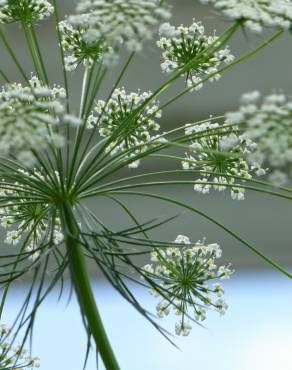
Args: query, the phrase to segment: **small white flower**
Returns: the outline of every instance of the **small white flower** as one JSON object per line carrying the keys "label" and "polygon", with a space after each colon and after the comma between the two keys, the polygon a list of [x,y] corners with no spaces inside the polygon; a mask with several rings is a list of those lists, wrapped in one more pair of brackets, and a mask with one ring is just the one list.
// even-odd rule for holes
{"label": "small white flower", "polygon": [[230,265],[217,267],[216,260],[221,257],[222,253],[220,246],[216,243],[207,245],[204,239],[192,244],[188,236],[178,235],[174,242],[181,245],[178,247],[171,247],[160,249],[155,249],[151,254],[151,264],[145,265],[141,270],[141,275],[144,280],[152,281],[150,293],[156,297],[160,297],[161,300],[156,307],[158,317],[164,317],[169,315],[172,309],[176,315],[181,316],[181,321],[176,324],[175,330],[177,335],[188,335],[191,329],[190,324],[185,321],[186,317],[190,317],[192,312],[196,321],[202,321],[206,319],[206,309],[214,308],[222,314],[227,309],[227,305],[222,305],[223,300],[217,301],[217,297],[222,297],[224,294],[224,290],[220,284],[213,282],[230,276],[233,272]]}
{"label": "small white flower", "polygon": [[33,21],[38,21],[48,17],[54,12],[54,8],[49,1],[43,0],[22,0],[14,1],[0,0],[0,23],[10,23],[20,21],[28,22]]}
{"label": "small white flower", "polygon": [[178,235],[175,240],[174,242],[178,244],[182,244],[189,245],[191,244],[190,239],[189,237],[182,235]]}
{"label": "small white flower", "polygon": [[20,240],[20,236],[18,231],[16,230],[11,230],[13,231],[8,231],[7,234],[6,239],[3,241],[8,244],[14,245],[18,244],[19,240]]}
{"label": "small white flower", "polygon": [[251,163],[257,175],[265,175],[268,170],[261,168],[263,163],[267,164],[270,170],[269,179],[275,186],[281,186],[288,182],[287,167],[292,168],[292,102],[283,93],[272,93],[262,98],[258,91],[243,94],[240,100],[241,104],[237,112],[228,112],[226,115],[228,124],[238,124],[245,129],[245,136],[250,139],[255,143],[254,149],[248,155],[249,162]]}
{"label": "small white flower", "polygon": [[221,11],[227,18],[238,21],[243,21],[245,26],[253,32],[258,33],[262,32],[264,28],[276,28],[287,29],[291,28],[292,22],[292,2],[289,0],[201,0],[202,3],[206,4],[208,3],[213,5],[215,9]]}
{"label": "small white flower", "polygon": [[194,190],[203,194],[208,194],[212,188],[218,191],[222,191],[229,187],[232,199],[237,200],[244,200],[244,189],[237,186],[237,182],[245,180],[236,180],[235,176],[249,179],[254,175],[258,176],[263,175],[267,172],[256,162],[249,156],[256,151],[256,144],[244,135],[239,134],[239,128],[226,123],[220,125],[216,123],[207,122],[202,124],[186,127],[185,132],[188,135],[193,135],[193,140],[189,148],[191,153],[186,153],[185,159],[182,163],[183,169],[190,170],[194,170],[202,172],[201,177],[195,181]]}
{"label": "small white flower", "polygon": [[[120,151],[129,151],[125,158],[130,158],[144,151],[149,145],[158,145],[159,143],[152,134],[158,131],[161,126],[156,122],[161,116],[158,102],[154,101],[144,106],[139,114],[134,113],[153,95],[150,91],[142,93],[139,90],[138,93],[131,93],[127,94],[124,88],[116,88],[111,97],[107,103],[102,100],[98,101],[94,110],[88,119],[87,124],[88,128],[92,128],[97,127],[102,137],[110,137],[117,134],[117,140],[110,145],[109,150],[113,155]],[[136,168],[141,161],[137,160],[130,163],[129,167]]]}
{"label": "small white flower", "polygon": [[87,13],[91,15],[91,25],[93,18],[95,24],[106,25],[106,32],[104,32],[104,39],[108,45],[119,46],[124,44],[129,51],[140,51],[144,40],[150,38],[157,28],[157,24],[164,20],[169,19],[171,15],[170,8],[165,2],[163,3],[158,0],[129,0],[125,1],[117,0],[82,0],[78,2],[77,11],[81,13]]}
{"label": "small white flower", "polygon": [[216,311],[217,310],[220,314],[221,316],[225,314],[228,308],[228,305],[221,299],[220,299],[215,302]]}
{"label": "small white flower", "polygon": [[74,126],[72,127],[77,127],[81,125],[83,120],[78,117],[74,115],[70,114],[65,114],[63,117],[63,122],[67,124]]}
{"label": "small white flower", "polygon": [[206,310],[200,307],[198,307],[197,309],[196,307],[195,314],[195,319],[198,321],[204,321],[206,318]]}
{"label": "small white flower", "polygon": [[[6,236],[5,243],[15,245],[25,239],[27,244],[26,249],[27,256],[33,261],[40,257],[39,245],[46,239],[51,237],[47,232],[49,226],[52,222],[50,215],[52,211],[49,206],[45,201],[34,202],[33,204],[27,205],[27,194],[33,194],[34,189],[32,189],[30,185],[21,185],[18,183],[10,183],[11,190],[5,190],[1,191],[1,196],[4,202],[5,199],[5,207],[1,208],[0,219],[0,225],[6,229]],[[60,225],[61,223],[57,213],[54,220],[53,239],[54,243],[59,244],[64,238]],[[39,171],[35,170],[33,172],[29,173],[19,169],[19,172],[35,181],[46,181],[46,179]],[[16,204],[13,198],[17,198]],[[2,186],[0,181],[0,191]]]}
{"label": "small white flower", "polygon": [[9,336],[10,330],[8,326],[1,324],[0,327],[0,349],[1,353],[0,358],[0,369],[10,369],[17,370],[22,369],[26,370],[40,367],[40,359],[37,357],[24,357],[27,351],[20,346],[14,346],[14,340],[10,339]]}
{"label": "small white flower", "polygon": [[171,309],[171,305],[170,303],[166,301],[162,301],[156,306],[157,314],[159,318],[162,318],[169,315]]}
{"label": "small white flower", "polygon": [[[29,86],[23,86],[17,83],[6,85],[0,92],[0,155],[7,156],[13,155],[26,165],[32,165],[36,159],[31,152],[31,148],[36,148],[40,151],[46,149],[53,139],[58,143],[63,142],[61,134],[53,131],[54,127],[59,123],[58,114],[62,114],[63,110],[62,98],[64,95],[64,89],[57,86],[52,88],[44,87],[37,77],[32,76],[29,82]],[[48,126],[53,132],[49,135]]]}
{"label": "small white flower", "polygon": [[177,322],[175,326],[175,331],[176,335],[180,336],[180,335],[184,336],[188,336],[190,333],[192,329],[192,328],[189,322]]}
{"label": "small white flower", "polygon": [[222,297],[224,293],[224,289],[223,288],[219,283],[214,283],[216,284],[213,284],[214,291],[215,293],[218,297]]}
{"label": "small white flower", "polygon": [[217,40],[217,36],[206,36],[204,28],[201,23],[194,20],[191,26],[187,27],[181,25],[177,28],[167,23],[162,24],[159,31],[161,37],[157,42],[158,47],[164,50],[163,55],[163,61],[161,67],[163,72],[170,73],[177,71],[184,70],[184,74],[188,87],[193,88],[190,90],[199,90],[202,86],[201,80],[209,75],[213,75],[211,80],[216,80],[221,76],[216,73],[221,63],[228,63],[232,62],[234,58],[227,47],[218,51],[210,52],[210,46]]}

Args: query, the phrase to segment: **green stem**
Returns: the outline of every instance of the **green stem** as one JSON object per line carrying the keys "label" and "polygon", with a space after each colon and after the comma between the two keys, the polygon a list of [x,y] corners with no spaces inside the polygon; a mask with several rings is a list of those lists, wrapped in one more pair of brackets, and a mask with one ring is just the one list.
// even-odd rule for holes
{"label": "green stem", "polygon": [[16,66],[22,76],[24,80],[28,83],[28,79],[25,72],[12,49],[8,40],[7,39],[5,34],[1,27],[0,29],[0,37],[9,54]]}
{"label": "green stem", "polygon": [[107,370],[120,370],[120,369],[108,339],[96,304],[87,270],[85,258],[81,246],[76,239],[79,235],[79,231],[72,211],[71,205],[67,203],[64,203],[61,210],[63,228],[65,232],[66,238],[65,238],[67,249],[71,274],[73,282],[79,302],[82,313],[86,318],[89,330],[95,341],[97,349]]}
{"label": "green stem", "polygon": [[41,81],[46,85],[48,85],[48,81],[45,70],[44,69],[43,64],[40,57],[38,48],[36,44],[35,39],[31,25],[27,25],[24,21],[22,24],[26,39],[27,43],[32,59],[35,70],[40,81]]}

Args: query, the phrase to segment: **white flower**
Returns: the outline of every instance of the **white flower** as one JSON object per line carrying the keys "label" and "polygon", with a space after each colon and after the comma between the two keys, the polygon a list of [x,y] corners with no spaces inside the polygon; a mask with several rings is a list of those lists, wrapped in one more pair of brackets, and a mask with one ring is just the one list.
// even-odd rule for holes
{"label": "white flower", "polygon": [[156,306],[157,314],[159,318],[162,318],[169,315],[171,308],[171,304],[166,301],[162,301]]}
{"label": "white flower", "polygon": [[70,114],[65,114],[63,117],[63,122],[68,124],[74,127],[77,127],[81,125],[83,120],[78,117],[74,115]]}
{"label": "white flower", "polygon": [[0,327],[0,337],[1,337],[8,334],[10,330],[8,326],[4,324],[1,324]]}
{"label": "white flower", "polygon": [[102,23],[93,14],[92,13],[77,15],[68,17],[66,20],[59,23],[59,27],[62,35],[62,45],[66,53],[65,64],[67,71],[74,71],[80,63],[83,63],[85,67],[90,68],[95,62],[99,62],[104,59],[106,54],[108,56],[114,54],[114,50],[109,44],[105,43],[105,36],[108,30],[107,26]]}
{"label": "white flower", "polygon": [[163,5],[159,0],[129,0],[125,1],[117,0],[80,0],[76,10],[81,13],[90,13],[95,19],[97,23],[107,25],[107,31],[105,35],[106,42],[115,45],[125,44],[128,50],[133,51],[141,51],[142,43],[145,39],[149,39],[153,33],[157,28],[157,24],[162,21],[170,18],[170,8],[164,1]]}
{"label": "white flower", "polygon": [[163,61],[161,65],[162,71],[167,73],[171,73],[175,71],[185,71],[182,74],[186,79],[188,87],[193,87],[196,91],[202,87],[201,80],[212,74],[211,80],[217,80],[220,76],[217,72],[218,68],[222,62],[229,63],[235,58],[230,53],[228,47],[214,52],[210,50],[211,45],[217,40],[217,36],[206,36],[203,25],[199,22],[193,21],[192,25],[188,27],[181,25],[176,28],[168,23],[163,24],[159,29],[160,37],[157,45],[164,50],[163,55]]}
{"label": "white flower", "polygon": [[17,370],[21,369],[26,370],[31,370],[34,368],[40,368],[40,359],[37,357],[25,357],[26,350],[19,346],[13,347],[13,341],[16,339],[10,339],[9,337],[10,329],[5,325],[1,324],[0,327],[0,369],[8,369]]}
{"label": "white flower", "polygon": [[[62,100],[64,96],[64,89],[58,87],[50,88],[42,86],[40,81],[34,76],[29,80],[30,86],[23,86],[17,83],[8,85],[2,88],[0,92],[0,155],[5,156],[14,155],[23,163],[23,159],[30,165],[34,162],[35,158],[31,152],[31,148],[36,148],[40,151],[46,149],[50,142],[54,145],[54,141],[60,143],[64,140],[61,135],[54,131],[56,126],[59,122],[58,115],[63,113],[63,109]],[[53,132],[48,131],[49,126]]]}
{"label": "white flower", "polygon": [[[136,112],[151,96],[152,92],[136,93],[131,93],[127,94],[124,88],[117,88],[113,93],[107,104],[103,99],[98,101],[93,113],[88,117],[88,128],[92,128],[97,127],[102,137],[110,137],[117,134],[117,139],[109,147],[111,154],[115,154],[120,151],[130,151],[126,156],[128,158],[143,152],[148,146],[157,144],[157,140],[152,136],[152,132],[157,132],[160,127],[157,121],[161,116],[158,103],[156,101],[146,104],[138,114]],[[134,161],[131,165],[134,169],[139,165],[139,161]]]}
{"label": "white flower", "polygon": [[190,153],[186,153],[185,159],[182,163],[182,167],[187,170],[195,170],[202,173],[194,186],[194,190],[207,195],[213,187],[215,190],[222,191],[229,186],[232,199],[240,200],[244,199],[244,189],[239,187],[234,176],[241,177],[248,179],[252,178],[252,175],[260,176],[265,174],[265,172],[256,161],[248,157],[255,152],[256,147],[255,143],[244,135],[240,134],[238,128],[226,123],[220,125],[216,123],[207,122],[202,124],[190,126],[186,126],[185,133],[193,137],[190,147]]}
{"label": "white flower", "polygon": [[23,21],[28,23],[31,21],[38,21],[48,17],[53,13],[54,7],[48,1],[44,0],[16,0],[18,1],[10,0],[5,1],[1,0],[0,3],[0,23],[10,23],[18,21]]}
{"label": "white flower", "polygon": [[188,336],[192,328],[189,322],[177,322],[175,326],[175,333],[180,336],[180,335],[184,336]]}
{"label": "white flower", "polygon": [[[240,124],[245,130],[245,136],[253,140],[256,144],[255,148],[249,156],[249,161],[258,162],[259,166],[266,163],[269,168],[274,171],[269,176],[269,180],[276,186],[284,185],[288,181],[287,166],[292,168],[292,101],[281,93],[273,93],[262,98],[259,92],[250,92],[252,93],[243,94],[241,98],[241,104],[237,112],[230,112],[226,114],[226,122],[233,124]],[[258,173],[262,173],[261,169],[254,167]]]}
{"label": "white flower", "polygon": [[3,241],[8,244],[14,245],[18,244],[19,240],[20,240],[20,236],[18,231],[16,230],[11,230],[13,231],[8,231],[7,234],[6,239]]}
{"label": "white flower", "polygon": [[231,266],[230,264],[226,266],[220,266],[218,270],[218,277],[223,280],[228,279],[230,279],[230,277],[234,272],[234,270],[230,268]]}
{"label": "white flower", "polygon": [[189,237],[182,235],[178,235],[175,240],[174,242],[178,244],[182,244],[189,245],[191,244],[190,239]]}
{"label": "white flower", "polygon": [[215,293],[218,297],[222,297],[224,293],[224,289],[223,288],[219,283],[214,283],[216,284],[213,284],[214,291]]}
{"label": "white flower", "polygon": [[179,235],[175,240],[173,246],[161,249],[156,248],[151,254],[151,264],[145,265],[141,270],[141,277],[148,281],[152,281],[150,293],[162,299],[156,307],[158,317],[164,317],[169,315],[172,309],[176,315],[181,316],[181,321],[176,324],[175,330],[177,335],[188,335],[191,329],[190,324],[185,321],[186,317],[190,317],[192,312],[194,316],[195,320],[202,321],[206,319],[206,308],[214,308],[222,313],[228,307],[221,304],[220,307],[216,297],[223,297],[224,290],[220,284],[210,284],[221,279],[229,277],[233,272],[230,267],[230,265],[217,267],[216,260],[221,257],[222,251],[218,243],[206,244],[205,239],[200,240],[193,245],[187,236]]}
{"label": "white flower", "polygon": [[279,187],[284,186],[288,181],[288,176],[287,174],[282,172],[278,170],[276,170],[272,172],[270,176],[269,174],[269,180],[274,186]]}
{"label": "white flower", "polygon": [[197,307],[195,310],[195,319],[198,321],[204,321],[206,318],[206,310],[200,307]]}
{"label": "white flower", "polygon": [[206,4],[208,3],[213,5],[215,9],[220,11],[228,18],[234,20],[243,21],[246,27],[252,31],[257,33],[262,32],[263,28],[267,27],[270,28],[278,28],[287,29],[291,28],[292,22],[292,4],[291,0],[201,0],[201,2]]}
{"label": "white flower", "polygon": [[221,299],[220,299],[215,302],[215,304],[216,310],[221,314],[219,315],[224,315],[226,312],[228,308],[228,305]]}
{"label": "white flower", "polygon": [[[30,193],[33,197],[34,191],[30,184],[25,185],[18,183],[11,184],[9,190],[6,189],[7,185],[0,182],[0,188],[2,201],[5,206],[1,208],[0,217],[0,225],[6,229],[6,236],[5,243],[14,245],[18,244],[21,240],[25,240],[26,244],[26,252],[31,260],[35,260],[39,257],[40,253],[38,249],[43,242],[52,236],[48,231],[54,221],[53,241],[57,244],[63,240],[63,236],[60,225],[61,223],[57,214],[52,222],[52,210],[46,201],[31,202],[29,198]],[[34,181],[47,181],[46,177],[42,176],[41,172],[35,170],[30,173],[19,171],[24,176],[29,177]]]}

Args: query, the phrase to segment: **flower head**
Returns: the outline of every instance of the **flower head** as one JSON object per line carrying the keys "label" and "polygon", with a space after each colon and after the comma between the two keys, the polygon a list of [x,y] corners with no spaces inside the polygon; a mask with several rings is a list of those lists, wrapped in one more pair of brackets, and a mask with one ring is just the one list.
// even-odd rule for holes
{"label": "flower head", "polygon": [[151,92],[137,93],[133,93],[127,94],[124,88],[120,89],[116,89],[107,103],[102,100],[98,101],[94,111],[90,116],[88,120],[88,128],[98,127],[99,132],[102,137],[112,137],[117,136],[117,139],[109,146],[109,150],[114,154],[119,151],[131,150],[130,157],[143,151],[149,144],[153,138],[151,135],[152,132],[157,132],[160,127],[157,121],[161,116],[158,103],[154,101],[145,105],[140,112],[136,113],[152,94]]}
{"label": "flower head", "polygon": [[200,178],[194,186],[194,190],[204,194],[209,193],[211,188],[221,191],[226,188],[225,184],[230,187],[232,198],[239,200],[244,199],[244,189],[236,186],[236,180],[233,176],[242,177],[248,179],[255,175],[260,176],[265,174],[265,170],[255,161],[248,160],[248,156],[256,150],[256,144],[244,135],[240,134],[237,127],[234,127],[226,123],[222,125],[215,123],[209,122],[197,125],[187,125],[186,130],[186,135],[194,135],[192,144],[190,146],[190,153],[186,153],[185,161],[182,164],[184,169],[189,170],[196,170],[202,173]]}
{"label": "flower head", "polygon": [[213,5],[217,10],[221,11],[228,19],[244,21],[245,26],[254,32],[262,32],[264,27],[287,29],[291,28],[292,22],[292,4],[291,0],[201,0],[201,2],[206,4],[209,3]]}
{"label": "flower head", "polygon": [[60,22],[59,26],[62,34],[62,45],[66,53],[65,62],[66,69],[69,71],[75,70],[79,64],[83,63],[87,67],[91,67],[96,62],[100,62],[102,59],[105,64],[112,64],[115,59],[115,53],[109,42],[106,42],[106,40],[108,29],[107,25],[103,23],[92,13],[69,16],[67,20]]}
{"label": "flower head", "polygon": [[77,7],[77,11],[84,13],[90,12],[96,19],[99,24],[107,25],[107,33],[106,38],[111,40],[115,44],[125,44],[130,51],[136,51],[141,49],[142,43],[145,39],[149,39],[155,30],[158,23],[171,17],[169,6],[158,0],[130,0],[126,1],[116,0],[81,0]]}
{"label": "flower head", "polygon": [[40,367],[40,359],[37,357],[26,356],[26,351],[20,346],[13,347],[9,340],[9,336],[10,330],[7,326],[2,324],[0,327],[0,369],[7,369],[16,370],[20,369],[27,370]]}
{"label": "flower head", "polygon": [[7,0],[0,2],[0,23],[10,23],[19,21],[23,21],[29,23],[32,21],[38,21],[48,17],[54,12],[54,8],[48,1],[44,0]]}
{"label": "flower head", "polygon": [[171,73],[175,71],[184,71],[183,75],[185,76],[188,86],[197,90],[202,87],[201,79],[213,74],[211,81],[219,78],[221,76],[217,72],[219,67],[222,62],[229,63],[235,58],[231,55],[228,47],[213,52],[211,47],[218,38],[215,36],[206,36],[204,26],[199,22],[193,21],[192,25],[188,27],[181,25],[177,28],[167,23],[163,24],[160,28],[160,38],[157,45],[164,50],[163,55],[163,61],[161,65],[162,71],[167,73]]}
{"label": "flower head", "polygon": [[256,91],[245,94],[241,96],[241,105],[238,111],[234,112],[230,112],[226,114],[227,122],[234,124],[244,123],[247,137],[253,140],[257,143],[257,150],[252,154],[252,158],[256,160],[260,163],[267,163],[269,167],[274,168],[275,172],[271,172],[270,179],[276,185],[282,185],[287,182],[286,167],[287,165],[291,166],[292,162],[292,101],[287,98],[284,94],[271,94],[262,98],[259,92]]}
{"label": "flower head", "polygon": [[5,156],[12,154],[26,164],[31,165],[34,161],[34,157],[31,153],[31,148],[38,148],[38,150],[43,150],[51,143],[58,146],[63,144],[63,139],[61,135],[56,132],[49,132],[48,126],[54,131],[54,127],[59,123],[58,114],[63,112],[62,100],[65,96],[65,92],[63,88],[56,87],[52,88],[44,87],[34,75],[29,82],[29,86],[23,86],[17,83],[5,86],[0,93],[0,155]]}
{"label": "flower head", "polygon": [[[39,255],[38,249],[42,243],[51,239],[57,244],[63,240],[63,236],[61,231],[60,220],[57,214],[46,201],[34,198],[36,195],[33,187],[29,181],[36,182],[46,181],[46,178],[40,172],[35,170],[29,173],[18,170],[28,182],[25,186],[25,182],[22,184],[16,182],[8,187],[5,183],[0,184],[0,190],[1,200],[3,205],[0,210],[0,224],[6,231],[6,235],[5,244],[17,245],[22,240],[25,244],[26,252],[31,259],[37,259]],[[53,230],[52,235],[49,230]]]}
{"label": "flower head", "polygon": [[218,281],[228,278],[234,271],[229,266],[217,266],[216,261],[222,254],[222,250],[218,244],[206,244],[205,240],[192,244],[189,238],[185,236],[179,235],[174,242],[174,246],[162,250],[158,249],[153,252],[151,256],[151,264],[143,267],[142,274],[146,280],[152,282],[150,292],[156,296],[162,297],[156,308],[159,317],[167,316],[172,310],[181,317],[175,328],[176,334],[185,336],[189,334],[191,327],[187,317],[191,317],[198,321],[202,321],[206,319],[206,311],[213,308],[222,315],[226,312],[227,306],[225,302],[221,298],[224,294],[224,290]]}

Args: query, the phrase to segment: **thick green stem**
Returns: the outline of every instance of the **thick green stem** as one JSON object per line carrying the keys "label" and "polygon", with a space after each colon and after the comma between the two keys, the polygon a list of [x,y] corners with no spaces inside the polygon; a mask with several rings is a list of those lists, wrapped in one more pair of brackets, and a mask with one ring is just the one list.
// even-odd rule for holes
{"label": "thick green stem", "polygon": [[86,319],[90,331],[95,341],[98,353],[99,353],[107,370],[120,370],[120,369],[108,339],[96,304],[92,290],[84,256],[81,245],[76,240],[79,233],[72,211],[71,204],[65,203],[62,207],[61,211],[62,219],[62,223],[66,237],[66,245],[68,253],[71,274],[81,310]]}

